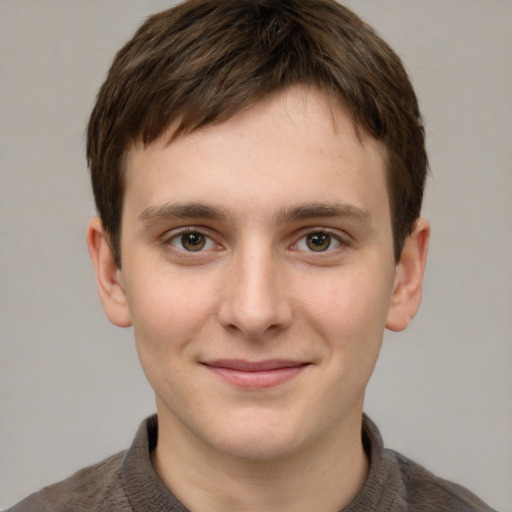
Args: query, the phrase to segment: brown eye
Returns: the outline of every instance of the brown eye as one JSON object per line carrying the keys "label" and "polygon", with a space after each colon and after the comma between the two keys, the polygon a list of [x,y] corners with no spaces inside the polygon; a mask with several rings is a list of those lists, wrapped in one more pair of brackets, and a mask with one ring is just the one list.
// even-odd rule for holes
{"label": "brown eye", "polygon": [[324,233],[320,232],[318,233],[313,233],[306,236],[306,244],[308,248],[312,251],[319,252],[325,251],[329,249],[331,245],[332,239],[331,235]]}
{"label": "brown eye", "polygon": [[325,231],[311,231],[311,232],[302,236],[292,247],[292,249],[306,252],[325,253],[329,253],[345,245],[338,236]]}
{"label": "brown eye", "polygon": [[186,250],[192,252],[196,252],[201,250],[205,247],[206,243],[206,237],[199,233],[186,233],[181,235],[180,239],[182,247]]}
{"label": "brown eye", "polygon": [[177,234],[168,240],[169,244],[176,249],[183,252],[200,252],[206,250],[213,249],[216,245],[212,239],[203,233],[196,231],[185,231]]}

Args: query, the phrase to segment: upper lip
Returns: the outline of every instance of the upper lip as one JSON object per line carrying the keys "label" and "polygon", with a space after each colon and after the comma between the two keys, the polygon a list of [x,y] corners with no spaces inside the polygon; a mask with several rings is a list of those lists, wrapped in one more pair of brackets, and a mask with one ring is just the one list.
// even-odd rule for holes
{"label": "upper lip", "polygon": [[265,371],[303,366],[309,363],[301,361],[280,359],[273,359],[261,361],[251,361],[235,359],[221,359],[203,362],[204,365],[212,367],[221,368],[245,372],[252,372]]}

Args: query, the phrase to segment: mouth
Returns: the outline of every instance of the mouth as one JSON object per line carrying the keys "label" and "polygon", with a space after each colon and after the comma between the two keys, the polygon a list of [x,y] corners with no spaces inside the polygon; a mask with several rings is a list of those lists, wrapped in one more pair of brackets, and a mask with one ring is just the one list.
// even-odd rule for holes
{"label": "mouth", "polygon": [[255,362],[240,360],[216,360],[202,363],[207,369],[223,380],[237,387],[248,389],[262,389],[274,387],[284,383],[294,378],[304,371],[310,364],[299,361],[287,360],[270,360]]}

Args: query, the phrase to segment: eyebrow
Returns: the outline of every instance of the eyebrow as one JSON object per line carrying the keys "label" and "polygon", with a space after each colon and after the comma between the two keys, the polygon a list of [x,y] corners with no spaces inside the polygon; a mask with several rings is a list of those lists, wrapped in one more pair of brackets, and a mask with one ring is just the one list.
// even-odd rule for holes
{"label": "eyebrow", "polygon": [[362,224],[369,224],[371,221],[371,215],[369,211],[351,204],[339,203],[329,203],[315,202],[302,204],[289,208],[282,209],[277,216],[278,220],[282,222],[291,222],[301,220],[319,218],[346,218]]}
{"label": "eyebrow", "polygon": [[[319,218],[346,218],[362,224],[370,224],[371,216],[369,211],[350,204],[340,203],[311,202],[281,209],[275,217],[277,223],[282,223]],[[188,219],[204,219],[226,221],[235,218],[224,208],[199,202],[191,202],[189,203],[174,203],[148,207],[138,216],[137,220],[145,224],[149,224],[155,221],[177,218]]]}
{"label": "eyebrow", "polygon": [[231,216],[222,208],[198,202],[193,202],[189,203],[175,203],[149,207],[142,211],[137,220],[145,224],[148,224],[154,221],[163,220],[174,218],[192,219],[197,218],[226,221]]}

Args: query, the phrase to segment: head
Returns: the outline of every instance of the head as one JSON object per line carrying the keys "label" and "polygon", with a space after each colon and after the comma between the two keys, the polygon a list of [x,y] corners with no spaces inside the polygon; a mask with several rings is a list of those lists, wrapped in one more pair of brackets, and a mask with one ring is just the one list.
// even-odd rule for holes
{"label": "head", "polygon": [[123,327],[133,325],[139,359],[156,396],[159,421],[159,446],[193,447],[198,456],[220,455],[247,461],[288,460],[293,454],[332,451],[333,440],[361,449],[359,427],[365,389],[378,356],[384,329],[404,330],[418,308],[429,233],[427,221],[418,220],[426,162],[415,96],[398,58],[366,25],[336,3],[328,0],[223,0],[193,0],[149,19],[116,58],[91,119],[88,151],[100,217],[89,222],[88,241],[103,305],[110,322]]}
{"label": "head", "polygon": [[395,261],[399,259],[404,243],[420,213],[427,167],[423,127],[415,93],[399,58],[377,34],[354,14],[334,0],[189,0],[173,8],[150,17],[127,44],[119,51],[100,91],[88,126],[87,153],[96,205],[118,267],[122,260],[120,242],[124,195],[126,154],[135,143],[150,144],[174,127],[169,135],[170,141],[182,134],[224,121],[273,94],[296,85],[314,86],[334,102],[341,101],[349,113],[359,134],[375,138],[385,149],[387,190],[390,204]]}

